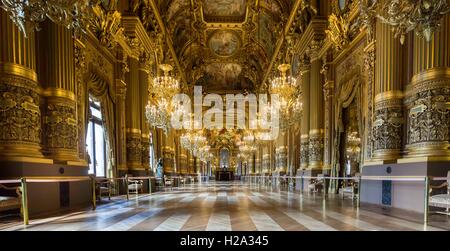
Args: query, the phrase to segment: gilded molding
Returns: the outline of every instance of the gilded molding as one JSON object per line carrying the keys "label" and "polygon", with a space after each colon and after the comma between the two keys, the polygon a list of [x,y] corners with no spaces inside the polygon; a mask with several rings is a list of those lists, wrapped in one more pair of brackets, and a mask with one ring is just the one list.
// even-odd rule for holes
{"label": "gilded molding", "polygon": [[72,101],[76,101],[76,99],[75,94],[71,91],[60,88],[56,88],[52,87],[50,88],[45,88],[47,89],[43,90],[42,95],[45,97],[58,97],[71,100]]}
{"label": "gilded molding", "polygon": [[15,63],[3,62],[0,61],[0,75],[9,74],[22,77],[30,80],[37,83],[38,79],[37,74],[34,70],[24,66]]}

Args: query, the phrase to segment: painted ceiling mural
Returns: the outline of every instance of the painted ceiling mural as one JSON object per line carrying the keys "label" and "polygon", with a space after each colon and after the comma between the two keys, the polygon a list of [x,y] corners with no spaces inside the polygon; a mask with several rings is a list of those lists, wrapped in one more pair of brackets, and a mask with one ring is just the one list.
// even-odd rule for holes
{"label": "painted ceiling mural", "polygon": [[162,18],[172,41],[175,52],[186,75],[190,86],[200,84],[204,86],[206,90],[232,90],[256,88],[260,83],[274,53],[279,33],[282,29],[290,13],[293,1],[288,0],[161,0],[158,4]]}
{"label": "painted ceiling mural", "polygon": [[214,53],[219,56],[231,56],[236,52],[239,47],[240,44],[239,39],[236,33],[234,32],[229,31],[225,30],[219,30],[215,32],[214,32],[209,41],[209,46]]}
{"label": "painted ceiling mural", "polygon": [[246,0],[203,0],[203,14],[206,16],[213,17],[217,16],[221,17],[232,16],[236,16],[240,17],[245,15],[246,9]]}

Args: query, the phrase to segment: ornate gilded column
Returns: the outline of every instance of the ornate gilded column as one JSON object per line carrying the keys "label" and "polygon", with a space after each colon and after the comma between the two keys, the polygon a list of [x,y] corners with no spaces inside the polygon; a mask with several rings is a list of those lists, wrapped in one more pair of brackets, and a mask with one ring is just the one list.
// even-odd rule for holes
{"label": "ornate gilded column", "polygon": [[195,161],[194,157],[190,154],[188,154],[188,161],[189,159],[188,166],[188,174],[191,175],[195,175],[196,171],[195,170]]}
{"label": "ornate gilded column", "polygon": [[324,109],[324,147],[323,170],[331,170],[332,157],[333,149],[333,134],[334,118],[333,114],[334,90],[334,65],[331,64],[332,60],[331,55],[324,57],[323,64],[321,71],[323,75],[324,84],[323,87]]}
{"label": "ornate gilded column", "polygon": [[312,48],[311,63],[310,86],[310,108],[309,115],[310,119],[309,124],[309,152],[308,169],[322,169],[323,165],[324,137],[324,126],[323,119],[324,121],[323,98],[323,83],[321,77],[322,60],[316,56],[316,50]]}
{"label": "ornate gilded column", "polygon": [[126,74],[129,70],[127,61],[126,57],[124,58],[122,54],[124,52],[120,52],[117,56],[119,61],[115,67],[116,78],[115,82],[116,90],[116,101],[115,108],[116,122],[117,154],[117,167],[119,176],[123,176],[128,173],[127,164],[127,147],[126,118],[126,93],[127,89],[126,78]]}
{"label": "ornate gilded column", "polygon": [[187,151],[184,149],[180,149],[179,153],[179,168],[178,173],[184,175],[188,175],[188,160]]}
{"label": "ornate gilded column", "polygon": [[73,161],[79,161],[78,148],[78,124],[77,113],[75,69],[75,59],[74,55],[75,47],[74,43],[73,32],[65,27],[46,20],[42,25],[42,30],[38,33],[38,43],[39,49],[38,54],[39,64],[38,62],[39,81],[44,88],[43,95],[45,99],[44,115],[43,117],[45,154],[57,162],[66,164]]}
{"label": "ornate gilded column", "polygon": [[127,87],[126,96],[126,128],[127,137],[126,135],[127,159],[127,167],[129,171],[143,171],[142,162],[142,141],[141,118],[141,110],[140,108],[142,104],[140,98],[140,67],[138,60],[131,58],[129,60],[129,71],[126,76]]}
{"label": "ornate gilded column", "polygon": [[305,169],[308,167],[309,157],[309,148],[310,114],[310,72],[311,68],[309,56],[305,55],[304,56],[301,68],[301,77],[300,75],[301,81],[302,91],[303,109],[303,113],[301,122],[301,126],[300,133],[301,131],[300,148],[300,165],[301,169]]}
{"label": "ornate gilded column", "polygon": [[162,151],[164,169],[164,173],[168,175],[174,175],[176,174],[175,165],[175,144],[174,139],[173,130],[170,130],[166,136],[163,132],[162,135],[162,146],[163,144]]}
{"label": "ornate gilded column", "polygon": [[35,34],[29,34],[27,38],[19,31],[17,27],[10,19],[6,12],[0,9],[0,33],[1,37],[0,48],[0,140],[0,159],[10,161],[23,161],[23,158],[44,158],[41,149],[41,112],[39,107],[41,100],[40,94],[42,89],[38,84],[38,77],[36,71]]}
{"label": "ornate gilded column", "polygon": [[287,153],[287,147],[283,145],[281,146],[280,146],[275,149],[276,167],[276,171],[281,174],[286,174],[287,172],[287,162],[288,158]]}
{"label": "ornate gilded column", "polygon": [[255,174],[260,175],[261,173],[261,161],[258,156],[257,154],[257,158],[255,160]]}
{"label": "ornate gilded column", "polygon": [[149,83],[150,79],[149,76],[151,65],[149,58],[144,52],[139,61],[139,88],[140,92],[139,96],[140,104],[139,108],[141,112],[140,113],[141,131],[142,133],[141,138],[142,152],[141,157],[142,167],[146,170],[150,170],[150,149],[149,126],[146,119],[145,114],[145,108],[148,102],[148,93]]}
{"label": "ornate gilded column", "polygon": [[406,144],[407,157],[450,157],[449,143],[450,137],[450,46],[450,15],[447,14],[441,21],[441,25],[433,35],[430,42],[418,36],[414,36],[413,47],[413,77],[406,93],[407,116],[408,120],[407,127],[407,146]]}
{"label": "ornate gilded column", "polygon": [[389,25],[383,23],[377,19],[376,30],[376,62],[375,69],[376,73],[375,78],[375,107],[373,129],[374,144],[373,159],[385,161],[395,160],[400,157],[402,146],[402,138],[403,114],[402,107],[403,103],[402,80],[402,48],[399,39],[394,38],[394,35]]}
{"label": "ornate gilded column", "polygon": [[194,167],[194,172],[192,173],[196,174],[200,174],[203,175],[204,172],[202,170],[202,162],[197,158],[195,158],[194,161],[195,162]]}

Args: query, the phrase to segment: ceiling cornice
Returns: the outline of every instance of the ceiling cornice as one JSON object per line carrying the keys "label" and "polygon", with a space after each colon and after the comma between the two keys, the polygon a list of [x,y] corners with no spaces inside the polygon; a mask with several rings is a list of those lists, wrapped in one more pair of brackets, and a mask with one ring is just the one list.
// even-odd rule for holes
{"label": "ceiling cornice", "polygon": [[173,47],[173,43],[171,39],[167,34],[167,30],[159,12],[159,10],[154,0],[149,0],[150,4],[156,19],[157,19],[158,25],[159,25],[166,40],[169,49],[173,59],[174,60],[176,65],[175,66],[178,70],[183,83],[187,85],[186,77],[185,73],[181,67],[179,60]]}
{"label": "ceiling cornice", "polygon": [[286,35],[288,34],[297,14],[297,12],[303,0],[296,0],[296,1],[288,19],[288,20],[283,30],[283,32],[281,36],[278,40],[276,46],[275,52],[273,54],[270,62],[266,72],[265,73],[260,86],[264,86],[264,84],[267,80],[272,70],[273,66],[277,59],[279,52],[282,47],[285,40]]}

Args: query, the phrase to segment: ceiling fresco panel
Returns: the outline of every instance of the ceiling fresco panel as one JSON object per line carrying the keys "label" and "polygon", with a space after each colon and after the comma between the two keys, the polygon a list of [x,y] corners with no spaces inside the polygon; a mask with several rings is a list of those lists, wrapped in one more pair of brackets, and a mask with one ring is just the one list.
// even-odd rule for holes
{"label": "ceiling fresco panel", "polygon": [[229,22],[238,21],[242,21],[245,19],[246,9],[246,0],[203,0],[202,2],[203,14],[205,18],[205,21],[210,21],[214,22],[219,21],[231,21]]}
{"label": "ceiling fresco panel", "polygon": [[238,36],[235,32],[224,30],[219,30],[215,32],[214,32],[209,41],[209,46],[213,53],[219,56],[228,57],[226,56],[231,56],[239,49],[240,45],[240,40]]}

